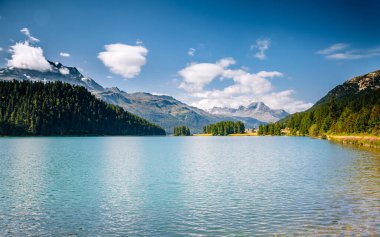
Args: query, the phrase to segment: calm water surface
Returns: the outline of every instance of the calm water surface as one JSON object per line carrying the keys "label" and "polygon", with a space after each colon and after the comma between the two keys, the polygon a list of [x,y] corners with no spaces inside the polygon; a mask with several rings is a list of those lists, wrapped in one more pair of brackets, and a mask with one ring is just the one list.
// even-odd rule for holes
{"label": "calm water surface", "polygon": [[139,236],[203,236],[302,235],[343,235],[347,234],[380,235],[380,153],[345,147],[326,141],[297,137],[80,137],[60,138],[0,138],[0,236],[42,236],[46,235],[63,236],[106,236],[110,235]]}

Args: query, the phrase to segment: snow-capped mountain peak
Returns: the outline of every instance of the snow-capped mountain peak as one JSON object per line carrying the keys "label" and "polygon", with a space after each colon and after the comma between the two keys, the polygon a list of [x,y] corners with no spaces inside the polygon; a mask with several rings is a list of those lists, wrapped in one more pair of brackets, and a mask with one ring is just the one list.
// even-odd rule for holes
{"label": "snow-capped mountain peak", "polygon": [[71,67],[63,66],[61,63],[48,61],[50,65],[50,70],[42,72],[37,70],[25,69],[21,68],[9,67],[5,68],[0,71],[0,76],[1,80],[22,80],[41,81],[48,82],[61,81],[76,85],[84,86],[89,90],[104,91],[104,88],[97,83],[92,79],[88,77],[83,76],[76,67]]}
{"label": "snow-capped mountain peak", "polygon": [[256,119],[261,121],[268,122],[273,122],[277,121],[282,118],[286,117],[289,114],[285,111],[280,109],[272,109],[262,102],[254,102],[246,106],[241,106],[236,109],[232,108],[222,107],[216,107],[212,108],[209,112],[216,115],[234,116],[243,117],[247,117]]}

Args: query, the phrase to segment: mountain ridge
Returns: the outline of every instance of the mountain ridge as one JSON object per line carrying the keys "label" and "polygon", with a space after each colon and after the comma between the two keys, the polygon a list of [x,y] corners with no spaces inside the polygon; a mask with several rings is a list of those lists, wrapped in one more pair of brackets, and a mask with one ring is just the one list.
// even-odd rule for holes
{"label": "mountain ridge", "polygon": [[77,68],[65,66],[58,62],[54,62],[48,61],[52,69],[43,72],[35,70],[16,68],[11,67],[0,69],[0,80],[25,80],[51,82],[60,81],[75,85],[83,86],[98,98],[108,103],[120,106],[124,109],[149,121],[164,127],[167,133],[172,133],[174,127],[182,125],[188,126],[195,133],[201,132],[203,126],[213,123],[225,120],[239,121],[243,121],[248,128],[257,127],[261,124],[267,123],[255,118],[246,116],[221,115],[213,114],[198,108],[186,104],[178,100],[171,96],[165,95],[155,95],[145,92],[140,92],[128,93],[116,87],[104,88],[94,80],[92,78],[83,76]]}
{"label": "mountain ridge", "polygon": [[380,90],[380,70],[375,70],[375,71],[367,73],[363,75],[354,77],[348,80],[347,80],[342,84],[338,85],[331,90],[323,97],[312,107],[310,109],[320,104],[328,102],[328,100],[334,97],[338,99],[344,96],[355,94],[368,90]]}

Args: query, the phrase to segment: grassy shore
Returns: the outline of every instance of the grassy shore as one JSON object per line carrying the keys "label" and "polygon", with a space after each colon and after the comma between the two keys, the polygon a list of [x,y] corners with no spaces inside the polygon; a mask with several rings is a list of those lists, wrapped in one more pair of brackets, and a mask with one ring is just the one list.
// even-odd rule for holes
{"label": "grassy shore", "polygon": [[212,136],[212,134],[194,134],[191,136]]}
{"label": "grassy shore", "polygon": [[[230,134],[226,136],[257,136],[257,133],[242,133],[238,134]],[[214,136],[211,134],[193,134],[193,136]]]}
{"label": "grassy shore", "polygon": [[[344,144],[348,144],[361,146],[373,148],[378,149],[380,149],[380,136],[362,134],[360,135],[357,134],[353,135],[326,135],[326,138],[331,141],[340,143]],[[242,133],[240,134],[230,134],[227,136],[258,136],[257,133]],[[193,136],[214,136],[211,134],[193,134]],[[321,138],[323,137],[318,137]]]}
{"label": "grassy shore", "polygon": [[257,133],[242,133],[240,134],[231,134],[228,136],[257,136]]}
{"label": "grassy shore", "polygon": [[360,146],[369,147],[373,148],[380,149],[380,138],[379,136],[369,135],[327,135],[327,139],[332,141],[337,142],[344,144],[358,145]]}

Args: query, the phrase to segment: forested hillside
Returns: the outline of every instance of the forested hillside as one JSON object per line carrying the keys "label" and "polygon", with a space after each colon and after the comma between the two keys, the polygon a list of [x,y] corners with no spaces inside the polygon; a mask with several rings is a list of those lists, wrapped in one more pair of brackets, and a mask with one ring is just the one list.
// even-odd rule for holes
{"label": "forested hillside", "polygon": [[60,82],[48,83],[24,81],[0,81],[0,135],[165,135],[165,131],[160,127],[149,122],[124,110],[120,107],[108,104],[96,98],[83,87]]}
{"label": "forested hillside", "polygon": [[376,71],[362,76],[356,77],[336,87],[307,111],[291,115],[275,124],[259,127],[259,134],[264,135],[280,135],[279,131],[285,128],[289,128],[292,135],[307,135],[316,136],[328,133],[343,134],[360,134],[360,133],[380,135],[380,71]]}

